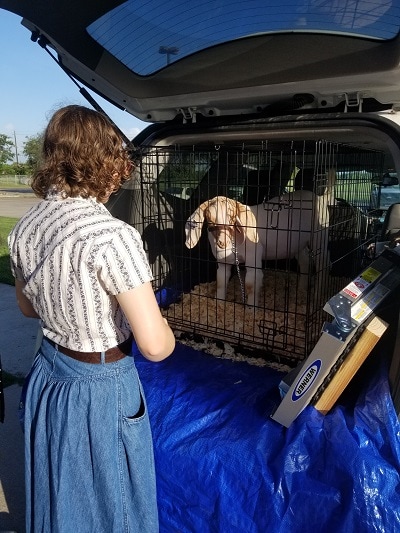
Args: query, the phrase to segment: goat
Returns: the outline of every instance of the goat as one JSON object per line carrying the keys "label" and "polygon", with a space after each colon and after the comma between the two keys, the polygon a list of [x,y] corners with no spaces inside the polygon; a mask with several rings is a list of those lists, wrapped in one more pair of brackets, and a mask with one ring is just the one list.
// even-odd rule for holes
{"label": "goat", "polygon": [[297,259],[300,273],[300,285],[303,290],[307,287],[307,276],[310,271],[310,256],[314,253],[314,266],[317,274],[322,270],[324,260],[329,262],[328,245],[328,229],[329,223],[328,204],[330,200],[331,189],[335,178],[335,170],[329,170],[324,194],[319,196],[310,191],[300,190],[288,193],[251,207],[224,196],[217,196],[202,203],[186,221],[185,230],[186,239],[185,244],[188,248],[193,248],[199,241],[204,221],[208,223],[208,236],[212,252],[217,262],[217,298],[225,300],[231,265],[244,263],[246,267],[245,290],[247,297],[247,305],[255,307],[262,284],[262,260]]}

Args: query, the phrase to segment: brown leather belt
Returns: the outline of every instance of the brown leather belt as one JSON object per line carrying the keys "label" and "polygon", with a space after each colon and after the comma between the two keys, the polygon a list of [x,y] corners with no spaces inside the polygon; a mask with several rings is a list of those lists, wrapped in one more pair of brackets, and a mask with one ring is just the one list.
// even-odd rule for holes
{"label": "brown leather belt", "polygon": [[[82,362],[94,364],[101,364],[101,352],[80,352],[58,345],[53,341],[45,337],[52,346],[57,347],[60,352],[72,358]],[[131,337],[116,346],[105,351],[105,362],[108,363],[117,361],[123,358],[130,353],[132,345],[132,337]]]}

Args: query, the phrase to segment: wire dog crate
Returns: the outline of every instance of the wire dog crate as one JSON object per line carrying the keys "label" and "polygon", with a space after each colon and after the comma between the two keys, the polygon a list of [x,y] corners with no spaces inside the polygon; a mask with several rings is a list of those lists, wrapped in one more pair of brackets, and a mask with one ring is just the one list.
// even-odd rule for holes
{"label": "wire dog crate", "polygon": [[[270,358],[298,362],[309,354],[319,337],[323,323],[328,318],[323,309],[324,303],[361,270],[365,247],[371,238],[370,229],[371,192],[375,178],[383,172],[382,153],[357,149],[350,146],[320,140],[316,141],[266,142],[220,146],[172,146],[147,149],[139,159],[135,179],[128,183],[115,212],[140,231],[154,275],[154,288],[164,314],[174,329],[189,335],[198,335]],[[258,233],[266,235],[266,240],[295,241],[302,234],[301,219],[307,209],[314,210],[324,198],[323,224],[318,226],[313,218],[311,230],[313,244],[300,252],[309,255],[309,268],[306,275],[298,273],[298,261],[291,256],[276,258],[270,253],[264,258],[257,274],[263,281],[254,305],[246,305],[248,260],[235,260],[229,270],[226,295],[223,299],[216,296],[217,263],[209,243],[210,229],[205,220],[198,243],[191,250],[185,244],[185,224],[197,208],[217,196],[268,211],[267,228],[257,227]],[[312,202],[296,210],[292,200],[299,191],[312,191]],[[288,227],[272,237],[274,226],[285,211],[290,213]],[[300,228],[294,225],[293,219],[300,219]]]}

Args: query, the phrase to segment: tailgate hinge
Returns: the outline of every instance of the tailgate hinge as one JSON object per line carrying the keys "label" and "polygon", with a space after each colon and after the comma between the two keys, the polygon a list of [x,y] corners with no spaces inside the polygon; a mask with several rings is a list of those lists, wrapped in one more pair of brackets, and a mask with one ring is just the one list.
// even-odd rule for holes
{"label": "tailgate hinge", "polygon": [[348,112],[348,108],[358,107],[358,112],[362,112],[362,107],[363,99],[359,92],[355,93],[347,94],[349,93],[344,93],[345,101],[345,106],[344,113]]}
{"label": "tailgate hinge", "polygon": [[182,114],[183,118],[183,122],[184,124],[191,120],[192,123],[196,123],[196,114],[197,108],[195,107],[189,107],[187,108],[179,108],[179,112]]}

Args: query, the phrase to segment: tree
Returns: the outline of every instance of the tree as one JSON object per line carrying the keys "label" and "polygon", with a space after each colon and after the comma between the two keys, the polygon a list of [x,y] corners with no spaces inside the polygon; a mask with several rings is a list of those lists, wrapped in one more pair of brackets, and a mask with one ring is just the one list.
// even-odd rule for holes
{"label": "tree", "polygon": [[14,157],[14,144],[10,137],[4,134],[0,134],[0,164],[3,165],[10,161],[12,161]]}
{"label": "tree", "polygon": [[27,159],[26,162],[30,169],[32,170],[36,169],[41,159],[43,141],[44,133],[39,133],[34,136],[27,137],[27,139],[24,143],[23,148],[23,152]]}

